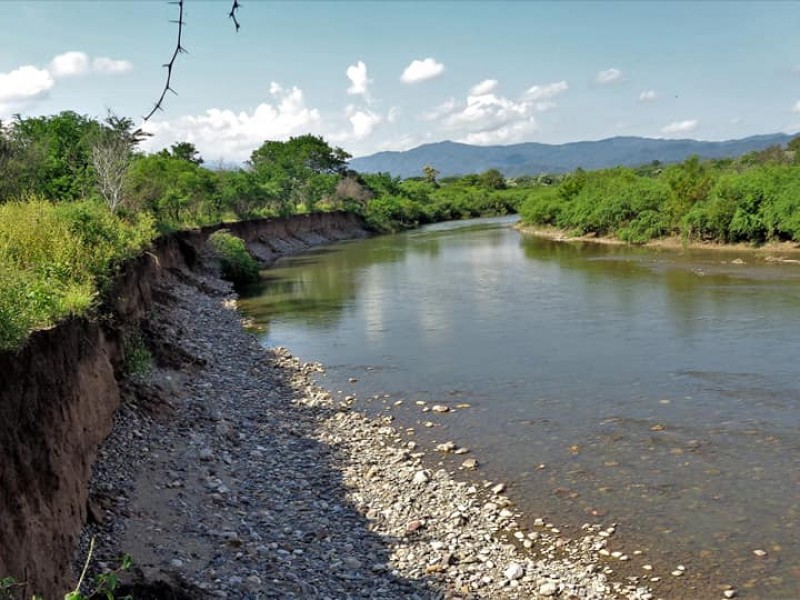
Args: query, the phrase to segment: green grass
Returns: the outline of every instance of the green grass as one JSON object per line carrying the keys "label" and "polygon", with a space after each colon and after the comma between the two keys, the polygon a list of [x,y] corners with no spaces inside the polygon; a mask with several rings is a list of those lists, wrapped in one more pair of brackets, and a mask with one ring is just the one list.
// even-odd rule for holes
{"label": "green grass", "polygon": [[111,213],[104,204],[88,201],[55,204],[39,199],[0,204],[0,350],[14,349],[22,345],[31,331],[51,326],[68,315],[84,315],[94,307],[116,273],[116,269],[123,261],[140,253],[151,241],[155,233],[152,219],[144,215],[137,216],[133,221],[127,221]]}

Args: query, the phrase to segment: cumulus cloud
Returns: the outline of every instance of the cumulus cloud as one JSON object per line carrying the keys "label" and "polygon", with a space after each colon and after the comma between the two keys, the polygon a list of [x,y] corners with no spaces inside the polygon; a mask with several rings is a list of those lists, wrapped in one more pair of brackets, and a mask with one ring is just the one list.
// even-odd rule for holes
{"label": "cumulus cloud", "polygon": [[605,85],[620,82],[622,79],[622,73],[619,69],[615,68],[611,68],[606,70],[602,70],[598,72],[595,78],[595,83],[601,85]]}
{"label": "cumulus cloud", "polygon": [[39,69],[33,66],[27,65],[18,68],[8,73],[0,73],[0,103],[11,104],[29,101],[42,97],[54,86],[55,82],[48,70]]}
{"label": "cumulus cloud", "polygon": [[689,119],[691,120],[676,121],[669,124],[662,128],[661,132],[665,134],[687,133],[695,130],[699,124],[698,119]]}
{"label": "cumulus cloud", "polygon": [[351,84],[347,91],[348,94],[353,95],[361,95],[368,98],[368,87],[371,82],[368,77],[367,72],[367,68],[364,62],[360,60],[355,65],[351,65],[347,68],[346,73],[347,78],[350,80]]}
{"label": "cumulus cloud", "polygon": [[535,101],[544,100],[550,100],[568,89],[568,83],[563,80],[562,81],[541,85],[534,85],[525,92],[525,98]]}
{"label": "cumulus cloud", "polygon": [[379,115],[369,110],[365,110],[361,109],[352,111],[349,117],[353,132],[352,135],[357,140],[362,140],[370,136],[373,132],[376,126],[383,120]]}
{"label": "cumulus cloud", "polygon": [[656,100],[658,96],[655,90],[645,90],[640,93],[639,98],[639,102],[652,102]]}
{"label": "cumulus cloud", "polygon": [[265,140],[285,140],[291,136],[309,133],[322,134],[322,120],[318,110],[307,106],[302,90],[297,87],[285,88],[273,81],[269,89],[270,101],[261,103],[251,111],[235,112],[231,110],[212,108],[199,115],[179,117],[173,120],[151,121],[144,125],[144,129],[154,135],[146,141],[146,149],[152,150],[168,146],[177,141],[193,142],[202,154],[212,159],[221,158],[232,161],[242,161]]}
{"label": "cumulus cloud", "polygon": [[388,112],[386,119],[388,123],[393,123],[397,121],[401,113],[401,109],[397,106],[391,106]]}
{"label": "cumulus cloud", "polygon": [[535,115],[556,106],[553,99],[567,90],[568,86],[567,81],[562,81],[532,86],[516,99],[496,93],[497,84],[496,80],[486,80],[472,87],[464,102],[452,98],[422,115],[423,120],[438,122],[440,132],[455,140],[478,145],[513,143],[527,140],[539,127]]}
{"label": "cumulus cloud", "polygon": [[472,87],[470,91],[470,95],[480,95],[487,94],[495,90],[498,84],[498,81],[494,79],[487,79]]}
{"label": "cumulus cloud", "polygon": [[445,68],[443,64],[438,62],[432,58],[426,58],[421,60],[415,59],[405,69],[401,76],[401,81],[408,84],[413,84],[433,79],[440,76],[444,72]]}
{"label": "cumulus cloud", "polygon": [[455,98],[450,98],[431,110],[427,111],[422,114],[422,119],[428,121],[436,121],[447,115],[451,114],[459,104]]}
{"label": "cumulus cloud", "polygon": [[84,75],[90,70],[90,58],[85,52],[69,51],[56,56],[51,61],[48,69],[55,78],[60,78]]}
{"label": "cumulus cloud", "polygon": [[92,72],[106,74],[113,74],[124,73],[132,70],[133,66],[131,62],[126,60],[118,60],[107,57],[98,57],[91,59],[86,53],[77,51],[68,51],[53,58],[48,67],[49,72],[56,78],[64,78],[84,75]]}
{"label": "cumulus cloud", "polygon": [[798,100],[794,105],[791,110],[796,113],[800,113],[800,100]]}
{"label": "cumulus cloud", "polygon": [[124,73],[132,70],[133,66],[131,62],[126,60],[118,60],[105,57],[97,57],[92,62],[92,70],[95,72],[107,74],[115,74]]}

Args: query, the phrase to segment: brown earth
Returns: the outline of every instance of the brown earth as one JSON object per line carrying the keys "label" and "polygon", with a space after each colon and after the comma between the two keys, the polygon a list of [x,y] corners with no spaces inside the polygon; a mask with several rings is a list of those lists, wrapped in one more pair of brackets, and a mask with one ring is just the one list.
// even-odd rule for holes
{"label": "brown earth", "polygon": [[[22,597],[39,592],[45,599],[62,597],[77,577],[70,571],[78,535],[87,518],[88,483],[99,446],[110,432],[113,416],[122,401],[121,386],[124,376],[125,336],[146,327],[147,313],[152,308],[155,291],[164,274],[192,269],[208,236],[223,225],[173,234],[156,240],[150,250],[124,266],[108,299],[93,318],[71,318],[50,329],[35,332],[19,351],[0,353],[0,578],[10,576],[26,584]],[[253,254],[265,263],[319,244],[367,235],[360,218],[348,213],[328,213],[234,223],[223,226],[244,239]]]}

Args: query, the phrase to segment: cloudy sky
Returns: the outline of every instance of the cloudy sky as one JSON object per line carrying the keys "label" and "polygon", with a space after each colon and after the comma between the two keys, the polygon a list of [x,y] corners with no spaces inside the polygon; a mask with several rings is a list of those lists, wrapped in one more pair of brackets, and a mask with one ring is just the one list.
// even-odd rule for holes
{"label": "cloudy sky", "polygon": [[[482,145],[531,141],[558,143],[626,135],[720,140],[765,133],[800,131],[800,2],[694,2],[462,1],[436,2],[340,1],[290,2],[245,0],[238,16],[242,27],[237,35],[228,16],[231,0],[185,0],[184,53],[177,60],[172,85],[179,95],[168,95],[161,111],[149,123],[152,150],[180,141],[192,141],[207,160],[242,161],[263,141],[314,132],[358,156],[382,150],[400,150],[447,139]],[[0,119],[48,114],[68,109],[99,118],[109,110],[138,120],[149,112],[163,87],[166,63],[175,45],[177,6],[157,1],[71,2],[0,2]]]}

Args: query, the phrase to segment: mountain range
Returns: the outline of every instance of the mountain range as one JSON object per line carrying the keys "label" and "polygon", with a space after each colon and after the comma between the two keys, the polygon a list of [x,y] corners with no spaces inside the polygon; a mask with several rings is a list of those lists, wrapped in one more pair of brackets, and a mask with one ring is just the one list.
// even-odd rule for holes
{"label": "mountain range", "polygon": [[349,166],[357,171],[366,173],[387,172],[403,178],[422,175],[422,166],[430,165],[437,169],[442,177],[483,172],[494,167],[508,177],[572,171],[579,167],[589,170],[619,166],[637,166],[657,160],[663,163],[679,162],[695,154],[702,158],[715,158],[734,157],[775,145],[784,145],[794,136],[783,134],[768,134],[727,141],[711,141],[660,139],[633,137],[617,137],[596,141],[584,141],[554,145],[531,142],[502,146],[477,146],[447,141],[423,145],[406,151],[387,151],[352,159]]}

